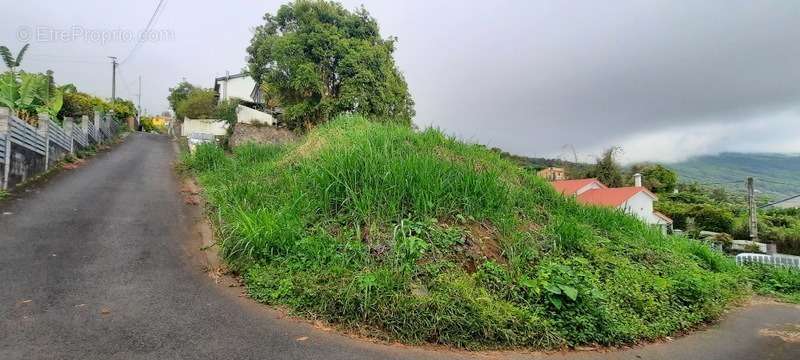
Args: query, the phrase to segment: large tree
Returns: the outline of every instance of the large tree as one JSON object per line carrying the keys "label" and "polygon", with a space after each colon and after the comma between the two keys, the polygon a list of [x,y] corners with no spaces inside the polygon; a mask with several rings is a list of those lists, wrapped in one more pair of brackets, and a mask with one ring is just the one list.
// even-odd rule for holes
{"label": "large tree", "polygon": [[603,155],[596,159],[596,163],[593,168],[589,171],[589,176],[596,178],[609,187],[619,187],[624,186],[624,181],[621,168],[617,163],[615,159],[616,154],[621,150],[617,147],[613,147],[604,151]]}
{"label": "large tree", "polygon": [[281,7],[275,15],[267,13],[264,17],[265,23],[257,27],[248,50],[249,71],[254,78],[284,110],[284,121],[291,127],[323,122],[342,112],[356,112],[380,120],[409,123],[414,114],[413,103],[404,78],[394,63],[393,57],[395,38],[382,39],[377,23],[363,7],[351,12],[338,3],[318,0],[297,0]]}
{"label": "large tree", "polygon": [[663,193],[673,191],[677,185],[678,179],[677,173],[670,169],[660,164],[636,164],[631,167],[629,176],[627,178],[626,183],[633,183],[633,174],[640,173],[643,177],[643,186],[655,193]]}
{"label": "large tree", "polygon": [[170,106],[175,113],[177,119],[182,120],[185,114],[179,113],[179,104],[188,98],[190,92],[199,88],[194,85],[190,83],[183,79],[176,87],[169,89],[168,99]]}
{"label": "large tree", "polygon": [[210,89],[195,88],[191,90],[186,98],[178,103],[176,113],[189,118],[196,119],[205,119],[213,117],[216,112],[216,102],[217,104],[216,93]]}

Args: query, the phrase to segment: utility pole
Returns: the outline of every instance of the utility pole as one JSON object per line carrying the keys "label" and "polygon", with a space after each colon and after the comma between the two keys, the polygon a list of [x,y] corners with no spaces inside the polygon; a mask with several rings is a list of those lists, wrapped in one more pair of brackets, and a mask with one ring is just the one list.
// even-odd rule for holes
{"label": "utility pole", "polygon": [[112,61],[112,97],[111,95],[112,100],[112,104],[114,104],[116,99],[116,69],[118,64],[117,62],[117,58],[114,56],[109,56],[109,57]]}
{"label": "utility pole", "polygon": [[139,75],[138,78],[138,82],[139,84],[137,96],[138,98],[138,110],[137,115],[136,122],[134,126],[137,130],[138,128],[141,123],[141,117],[142,111],[141,102],[142,88],[141,75]]}
{"label": "utility pole", "polygon": [[750,241],[758,241],[757,224],[757,211],[756,206],[754,185],[754,181],[753,177],[747,177],[747,190],[748,202],[749,222]]}

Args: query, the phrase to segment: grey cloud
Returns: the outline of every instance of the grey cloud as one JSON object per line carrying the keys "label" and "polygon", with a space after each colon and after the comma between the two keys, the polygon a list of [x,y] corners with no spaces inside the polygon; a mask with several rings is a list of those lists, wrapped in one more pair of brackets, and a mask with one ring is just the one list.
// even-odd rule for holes
{"label": "grey cloud", "polygon": [[[417,104],[417,124],[439,126],[448,132],[526,155],[556,154],[567,143],[586,153],[612,144],[634,144],[642,139],[662,134],[679,140],[711,125],[723,132],[751,126],[776,114],[798,108],[800,87],[800,3],[785,1],[622,1],[611,4],[588,1],[529,1],[455,2],[421,1],[365,1],[365,6],[378,19],[384,36],[399,36],[397,63],[407,78]],[[251,1],[205,2],[171,0],[156,27],[175,30],[176,41],[146,44],[123,72],[130,83],[141,72],[145,78],[145,104],[151,110],[164,110],[167,87],[184,77],[209,87],[213,76],[244,67],[244,48],[249,41],[250,28],[258,24],[264,12],[277,10],[281,1]],[[51,1],[14,4],[12,21],[0,24],[0,43],[14,43],[13,28],[49,20],[57,24],[77,22],[86,27],[118,25],[133,29],[142,28],[155,4],[115,3],[112,7],[125,15],[101,16],[104,9],[94,10],[87,1],[76,4]],[[41,44],[41,51],[77,56],[91,54],[96,62],[110,50],[125,54],[129,44],[112,44],[102,47],[83,44]],[[108,91],[103,72],[78,71],[63,62],[54,69],[71,77],[70,81],[101,91]],[[678,140],[659,142],[652,154],[680,149]],[[712,142],[686,151],[711,152],[722,150],[724,142]],[[768,139],[748,141],[747,149],[770,149]],[[778,126],[790,151],[800,134],[785,135],[786,126]],[[346,7],[355,8],[362,1],[345,1]]]}

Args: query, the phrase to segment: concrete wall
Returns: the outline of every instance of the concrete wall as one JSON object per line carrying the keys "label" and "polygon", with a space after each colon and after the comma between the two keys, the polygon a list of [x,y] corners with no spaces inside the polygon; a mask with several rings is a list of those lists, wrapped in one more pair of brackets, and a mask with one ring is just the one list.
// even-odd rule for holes
{"label": "concrete wall", "polygon": [[275,125],[276,122],[275,119],[271,114],[253,109],[242,105],[238,105],[236,110],[237,116],[237,123],[248,124],[252,124]]}
{"label": "concrete wall", "polygon": [[218,136],[222,136],[226,135],[227,127],[228,126],[226,122],[216,119],[193,119],[185,118],[181,128],[181,136],[188,136],[194,133],[200,133]]}
{"label": "concrete wall", "polygon": [[28,149],[25,147],[12,142],[11,145],[11,153],[9,157],[10,162],[9,175],[6,187],[11,188],[45,171],[46,167],[45,157]]}

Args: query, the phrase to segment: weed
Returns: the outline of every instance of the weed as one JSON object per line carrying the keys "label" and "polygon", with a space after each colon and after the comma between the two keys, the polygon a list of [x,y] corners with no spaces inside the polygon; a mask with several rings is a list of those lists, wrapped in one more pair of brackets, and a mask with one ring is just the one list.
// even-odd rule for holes
{"label": "weed", "polygon": [[221,221],[222,253],[233,267],[243,273],[250,296],[265,303],[286,305],[296,311],[352,328],[367,329],[377,336],[414,343],[429,342],[469,348],[527,347],[546,348],[585,344],[621,344],[667,336],[718,316],[730,302],[748,293],[743,271],[727,258],[685,238],[667,236],[620,211],[584,206],[556,193],[547,183],[482,146],[462,143],[433,129],[415,131],[402,125],[373,123],[357,116],[346,116],[318,127],[296,144],[239,147],[229,156],[213,145],[200,145],[194,155],[183,157],[183,166],[195,173]]}

